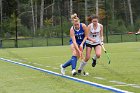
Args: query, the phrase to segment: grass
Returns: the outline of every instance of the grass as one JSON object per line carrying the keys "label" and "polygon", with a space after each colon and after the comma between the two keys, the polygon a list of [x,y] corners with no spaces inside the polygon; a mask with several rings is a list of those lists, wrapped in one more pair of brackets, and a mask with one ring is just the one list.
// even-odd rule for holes
{"label": "grass", "polygon": [[[136,84],[140,86],[140,72],[139,67],[140,69],[140,64],[139,60],[140,60],[139,54],[140,50],[140,43],[138,42],[131,42],[127,43],[117,43],[105,44],[105,46],[111,58],[111,64],[108,64],[107,56],[103,53],[97,64],[95,68],[91,68],[91,61],[90,59],[85,69],[90,75],[86,77],[84,76],[75,76],[78,78],[84,79],[93,82],[115,87],[121,89],[133,92],[138,93],[140,92],[140,88],[136,88],[129,85],[130,86],[126,86],[123,84],[118,84],[108,81],[115,81],[124,82],[128,84]],[[110,91],[104,90],[99,88],[93,87],[83,84],[69,80],[59,77],[33,70],[25,67],[19,66],[1,61],[0,62],[0,93],[111,93]],[[54,68],[59,68],[59,65],[65,62],[71,57],[71,53],[70,48],[69,46],[53,46],[55,47],[50,47],[18,48],[9,48],[1,49],[0,52],[0,57],[6,58],[17,61],[32,65],[49,70],[56,72],[60,72],[60,69],[56,69]],[[71,76],[71,69],[69,66],[66,70],[66,74]],[[97,79],[97,77],[101,77],[105,80]],[[78,64],[77,68],[79,66],[79,62]],[[46,66],[50,66],[51,67],[46,67]],[[92,52],[93,56],[94,52]],[[42,65],[37,65],[40,64]],[[120,86],[123,85],[125,86]]]}
{"label": "grass", "polygon": [[[82,93],[95,91],[97,93],[104,92],[104,90],[99,89],[90,87],[87,85],[82,84],[68,80],[58,77],[48,74],[41,73],[37,71],[32,70],[27,68],[23,68],[18,66],[13,65],[0,62],[1,64],[1,70],[6,70],[6,72],[1,72],[1,76],[2,75],[0,80],[1,84],[0,91],[2,93]],[[88,90],[85,90],[85,88],[88,88]],[[7,67],[9,68],[7,71]],[[108,93],[108,91],[105,92]],[[65,83],[62,83],[63,82]],[[82,90],[84,91],[81,91]]]}
{"label": "grass", "polygon": [[[18,40],[18,47],[21,47],[19,48],[24,47],[31,47],[46,46],[55,46],[62,45],[62,38],[42,38],[44,37],[40,38],[39,37],[37,38],[23,39]],[[5,48],[14,48],[15,46],[15,40],[14,39],[12,40],[3,40],[2,43],[2,47]],[[65,37],[64,39],[63,37],[63,45],[68,45],[69,43],[69,37]]]}
{"label": "grass", "polygon": [[[140,35],[130,34],[126,34],[120,35],[122,34],[118,35],[109,35],[108,38],[108,42],[111,43],[116,43],[125,42],[129,42],[140,41]],[[105,38],[105,40],[106,40],[106,39]]]}

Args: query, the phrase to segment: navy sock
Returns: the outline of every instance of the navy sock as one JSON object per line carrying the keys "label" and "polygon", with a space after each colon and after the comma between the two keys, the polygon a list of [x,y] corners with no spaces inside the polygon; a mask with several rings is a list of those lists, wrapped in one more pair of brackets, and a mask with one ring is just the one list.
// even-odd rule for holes
{"label": "navy sock", "polygon": [[72,59],[71,61],[72,57],[70,60],[65,63],[64,63],[62,67],[65,68],[71,65],[71,63]]}
{"label": "navy sock", "polygon": [[77,61],[77,57],[76,56],[72,56],[71,63],[72,67],[72,71],[74,69],[76,69]]}

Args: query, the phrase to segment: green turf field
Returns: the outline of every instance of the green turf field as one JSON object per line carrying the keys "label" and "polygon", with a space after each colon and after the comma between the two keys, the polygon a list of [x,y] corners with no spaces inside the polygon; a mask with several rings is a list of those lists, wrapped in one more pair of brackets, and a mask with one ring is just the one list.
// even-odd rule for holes
{"label": "green turf field", "polygon": [[[88,63],[85,69],[88,73],[89,71],[89,76],[75,76],[78,78],[101,84],[110,86],[124,90],[130,91],[132,92],[139,93],[140,91],[140,43],[138,42],[133,42],[129,43],[117,43],[105,44],[106,49],[107,49],[111,58],[111,63],[109,66],[108,61],[106,56],[104,52],[99,60],[95,68],[91,68],[91,59]],[[111,91],[105,90],[87,85],[63,78],[49,74],[30,69],[25,67],[16,65],[11,63],[7,63],[3,61],[0,61],[0,93],[112,93]],[[56,72],[60,72],[59,65],[63,63],[68,60],[71,56],[70,46],[55,46],[53,47],[45,47],[23,48],[14,48],[0,49],[0,57],[9,59],[24,63],[49,70]],[[71,67],[67,68],[66,74],[71,76]],[[91,53],[94,54],[94,52]],[[79,67],[79,62],[78,65]]]}

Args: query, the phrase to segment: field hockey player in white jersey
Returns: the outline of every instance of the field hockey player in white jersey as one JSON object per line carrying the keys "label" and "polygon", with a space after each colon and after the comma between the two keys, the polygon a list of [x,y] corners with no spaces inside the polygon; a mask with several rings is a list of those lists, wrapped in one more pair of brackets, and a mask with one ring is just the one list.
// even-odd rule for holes
{"label": "field hockey player in white jersey", "polygon": [[81,72],[86,64],[87,64],[87,62],[90,58],[91,53],[92,49],[93,48],[94,48],[95,54],[92,58],[92,67],[95,67],[97,59],[100,58],[101,54],[101,44],[103,44],[103,25],[99,23],[98,22],[98,16],[91,16],[87,19],[91,22],[88,26],[89,34],[87,41],[86,39],[86,56],[84,60],[84,62],[83,60],[80,64],[80,67],[78,69],[78,73],[82,73]]}

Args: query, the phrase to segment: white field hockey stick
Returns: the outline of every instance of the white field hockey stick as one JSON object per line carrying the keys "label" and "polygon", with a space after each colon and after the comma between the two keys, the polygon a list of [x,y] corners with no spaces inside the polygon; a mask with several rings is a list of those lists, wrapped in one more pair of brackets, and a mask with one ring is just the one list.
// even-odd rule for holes
{"label": "white field hockey stick", "polygon": [[102,47],[104,51],[107,56],[108,60],[108,64],[110,64],[111,61],[109,55],[106,50],[103,44],[101,44],[101,48]]}

